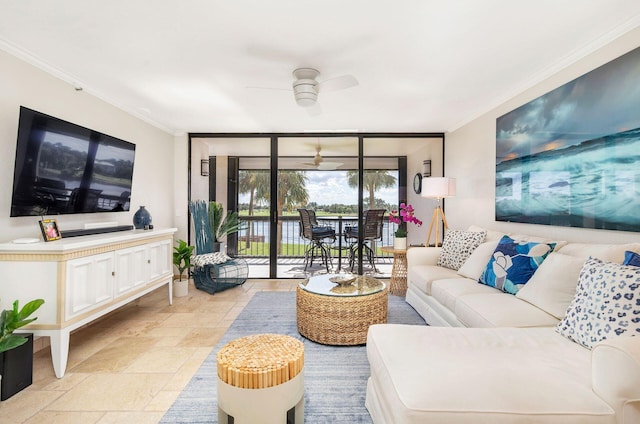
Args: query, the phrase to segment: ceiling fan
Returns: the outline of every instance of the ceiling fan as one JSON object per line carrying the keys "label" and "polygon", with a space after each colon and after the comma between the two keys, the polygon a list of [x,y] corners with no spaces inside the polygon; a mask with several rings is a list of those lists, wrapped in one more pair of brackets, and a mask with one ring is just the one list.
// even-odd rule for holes
{"label": "ceiling fan", "polygon": [[[322,112],[317,101],[319,92],[325,92],[336,91],[351,88],[359,84],[356,78],[351,75],[344,75],[328,79],[321,82],[317,80],[320,73],[317,69],[305,67],[296,69],[293,72],[294,80],[292,84],[292,88],[296,102],[300,106],[306,108],[311,115],[316,115]],[[246,88],[268,89],[279,90],[292,90],[278,88],[250,86]]]}
{"label": "ceiling fan", "polygon": [[337,162],[325,161],[321,154],[321,148],[320,144],[317,144],[316,149],[316,154],[313,159],[313,163],[303,163],[306,165],[315,167],[319,170],[335,170],[344,163]]}

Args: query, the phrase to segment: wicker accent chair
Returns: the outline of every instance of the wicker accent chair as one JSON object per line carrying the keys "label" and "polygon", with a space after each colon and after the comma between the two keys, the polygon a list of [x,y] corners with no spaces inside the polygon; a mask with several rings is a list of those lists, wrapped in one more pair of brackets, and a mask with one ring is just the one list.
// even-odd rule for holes
{"label": "wicker accent chair", "polygon": [[315,212],[308,209],[300,208],[298,210],[300,217],[300,236],[310,242],[305,251],[305,266],[304,270],[306,271],[308,266],[313,264],[314,258],[320,258],[329,273],[331,263],[330,244],[336,241],[336,235],[335,231],[332,227],[320,226],[317,223]]}
{"label": "wicker accent chair", "polygon": [[[363,227],[364,225],[363,246],[363,252],[373,271],[378,272],[375,265],[377,256],[375,242],[382,240],[385,209],[370,209],[365,212]],[[352,273],[356,263],[358,244],[359,231],[358,226],[346,227],[344,235],[345,240],[349,245],[350,254],[349,257],[349,265]]]}

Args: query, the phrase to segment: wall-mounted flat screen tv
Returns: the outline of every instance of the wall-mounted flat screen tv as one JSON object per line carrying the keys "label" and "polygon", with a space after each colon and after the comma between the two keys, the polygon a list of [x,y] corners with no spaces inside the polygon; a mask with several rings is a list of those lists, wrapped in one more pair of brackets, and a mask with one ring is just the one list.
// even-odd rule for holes
{"label": "wall-mounted flat screen tv", "polygon": [[11,217],[123,211],[129,211],[135,152],[134,144],[21,106],[19,119],[11,212]]}

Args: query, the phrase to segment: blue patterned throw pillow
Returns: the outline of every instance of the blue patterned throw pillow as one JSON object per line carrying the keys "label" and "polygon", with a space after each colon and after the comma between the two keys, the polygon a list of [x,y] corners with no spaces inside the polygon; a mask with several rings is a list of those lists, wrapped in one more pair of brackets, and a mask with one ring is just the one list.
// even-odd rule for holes
{"label": "blue patterned throw pillow", "polygon": [[640,267],[607,262],[591,257],[585,263],[580,273],[576,294],[563,319],[556,327],[556,332],[590,349],[597,343],[605,339],[622,335],[640,335]]}
{"label": "blue patterned throw pillow", "polygon": [[624,260],[623,265],[628,265],[640,267],[640,254],[636,253],[632,251],[626,251]]}
{"label": "blue patterned throw pillow", "polygon": [[499,289],[507,293],[516,294],[521,286],[525,284],[531,278],[535,271],[542,263],[547,256],[555,248],[555,243],[521,242],[515,240],[505,235],[498,244],[488,264],[480,277],[479,282]]}

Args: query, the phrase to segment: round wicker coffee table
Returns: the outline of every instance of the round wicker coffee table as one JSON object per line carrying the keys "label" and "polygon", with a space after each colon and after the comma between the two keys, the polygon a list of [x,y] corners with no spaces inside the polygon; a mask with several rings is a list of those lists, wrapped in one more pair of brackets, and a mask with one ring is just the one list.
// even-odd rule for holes
{"label": "round wicker coffee table", "polygon": [[[388,290],[384,283],[372,277],[340,274],[327,274],[312,277],[299,284],[296,293],[296,310],[298,331],[302,336],[322,344],[331,345],[357,345],[366,343],[368,329],[371,324],[387,323],[388,299]],[[334,281],[350,280],[343,284],[339,284]]]}

